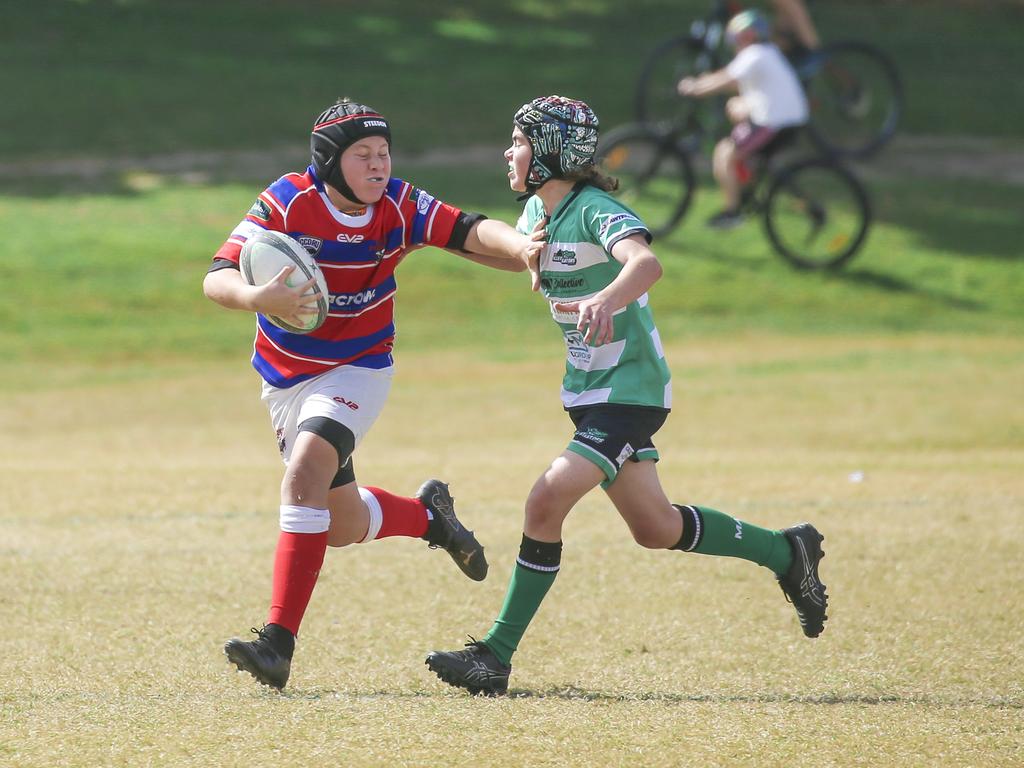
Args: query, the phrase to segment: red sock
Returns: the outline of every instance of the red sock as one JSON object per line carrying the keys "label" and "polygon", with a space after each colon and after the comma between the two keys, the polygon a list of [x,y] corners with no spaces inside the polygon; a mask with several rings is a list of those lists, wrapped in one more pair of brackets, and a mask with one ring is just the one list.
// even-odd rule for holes
{"label": "red sock", "polygon": [[299,627],[318,577],[325,555],[328,533],[294,533],[281,531],[275,556],[271,605],[267,622],[283,626],[294,634],[298,633]]}
{"label": "red sock", "polygon": [[[379,531],[374,538],[379,539],[392,536],[421,537],[426,533],[429,522],[426,507],[419,499],[398,496],[380,488],[363,486],[362,490],[370,492],[379,504],[382,518]],[[373,523],[371,518],[371,528]]]}

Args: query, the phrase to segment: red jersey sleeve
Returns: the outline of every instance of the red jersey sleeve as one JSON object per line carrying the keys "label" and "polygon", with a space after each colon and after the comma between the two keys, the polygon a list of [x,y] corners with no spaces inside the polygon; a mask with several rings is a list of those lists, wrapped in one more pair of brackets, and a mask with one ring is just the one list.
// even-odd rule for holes
{"label": "red jersey sleeve", "polygon": [[410,185],[407,195],[400,205],[406,218],[412,222],[409,245],[429,245],[443,248],[448,246],[453,232],[463,213],[459,208],[439,200],[425,190]]}
{"label": "red jersey sleeve", "polygon": [[242,246],[252,236],[262,230],[285,231],[284,222],[284,213],[272,194],[272,188],[268,188],[261,193],[240,223],[236,226],[227,239],[214,255],[214,261],[228,261],[238,265]]}

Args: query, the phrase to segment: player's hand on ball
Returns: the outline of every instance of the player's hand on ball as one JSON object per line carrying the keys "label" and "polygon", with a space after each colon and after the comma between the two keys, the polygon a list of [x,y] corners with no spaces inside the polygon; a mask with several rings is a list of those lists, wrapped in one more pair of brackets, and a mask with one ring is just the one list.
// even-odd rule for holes
{"label": "player's hand on ball", "polygon": [[273,315],[298,325],[304,324],[303,318],[316,314],[317,310],[316,300],[321,295],[313,278],[293,286],[288,283],[290,275],[296,270],[296,266],[286,266],[264,285],[257,287],[256,311],[266,315]]}

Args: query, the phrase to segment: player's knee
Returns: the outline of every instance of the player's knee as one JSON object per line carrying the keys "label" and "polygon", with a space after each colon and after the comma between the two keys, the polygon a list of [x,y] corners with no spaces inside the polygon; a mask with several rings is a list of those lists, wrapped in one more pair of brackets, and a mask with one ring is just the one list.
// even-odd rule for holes
{"label": "player's knee", "polygon": [[317,466],[314,461],[293,458],[286,468],[281,487],[282,499],[300,502],[313,496],[322,496],[325,490],[323,480],[326,475],[324,469]]}
{"label": "player's knee", "polygon": [[303,421],[298,428],[299,433],[310,433],[320,439],[310,441],[308,437],[298,441],[289,461],[282,483],[282,498],[295,500],[308,498],[311,494],[319,496],[328,489],[351,481],[351,455],[354,449],[355,438],[352,432],[340,423],[324,417],[315,417]]}
{"label": "player's knee", "polygon": [[308,432],[316,435],[321,438],[334,448],[337,455],[339,468],[345,466],[351,457],[355,446],[355,435],[349,428],[337,421],[326,417],[319,416],[305,419],[298,425],[297,432]]}
{"label": "player's knee", "polygon": [[527,523],[535,526],[546,527],[552,524],[560,524],[568,512],[562,508],[555,495],[548,488],[538,486],[532,490],[527,499],[525,513]]}

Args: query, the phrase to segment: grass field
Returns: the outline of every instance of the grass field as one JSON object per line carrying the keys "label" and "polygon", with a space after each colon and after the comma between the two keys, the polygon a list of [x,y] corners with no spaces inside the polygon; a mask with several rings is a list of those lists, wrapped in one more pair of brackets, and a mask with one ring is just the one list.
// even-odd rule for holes
{"label": "grass field", "polygon": [[638,549],[602,496],[588,497],[568,520],[563,571],[516,658],[512,699],[474,700],[437,682],[421,664],[428,649],[453,647],[486,630],[502,599],[521,531],[521,503],[534,476],[567,440],[566,422],[554,401],[560,365],[542,361],[484,362],[464,353],[406,354],[389,409],[358,456],[361,481],[409,491],[433,473],[451,481],[463,515],[486,543],[493,570],[483,585],[466,581],[443,554],[397,539],[330,552],[303,631],[291,683],[284,695],[268,692],[226,666],[219,645],[263,617],[276,525],[278,459],[255,394],[255,377],[236,364],[208,363],[152,379],[7,394],[0,424],[8,439],[0,453],[0,558],[8,629],[0,658],[0,764],[16,766],[309,765],[781,765],[807,760],[823,765],[1018,766],[1024,757],[1020,594],[1024,591],[1021,391],[1024,345],[1019,339],[951,335],[796,337],[750,332],[731,339],[697,339],[670,345],[678,406],[659,438],[662,476],[672,499],[711,504],[750,521],[774,526],[812,519],[826,535],[823,569],[832,597],[829,627],[819,640],[806,640],[768,572],[744,562]]}
{"label": "grass field", "polygon": [[[537,94],[557,92],[588,100],[608,126],[626,121],[631,113],[631,91],[643,56],[664,38],[681,33],[710,7],[712,0],[564,0],[560,2],[472,0],[442,6],[398,0],[375,0],[373,4],[224,0],[43,0],[5,6],[0,92],[4,92],[7,130],[0,132],[0,160],[30,157],[51,160],[57,147],[63,155],[136,155],[207,148],[264,148],[284,143],[304,132],[326,103],[343,93],[372,104],[393,120],[397,145],[406,151],[471,143],[498,144],[507,137],[506,114]],[[867,39],[885,48],[897,60],[907,86],[908,106],[904,129],[913,134],[984,135],[1016,140],[1024,114],[1024,85],[1006,74],[1024,68],[1024,51],[1018,41],[1024,10],[1016,0],[939,0],[881,3],[874,0],[815,0],[812,11],[825,39]]]}
{"label": "grass field", "polygon": [[[522,502],[532,479],[568,440],[567,421],[556,406],[562,344],[521,275],[491,273],[439,252],[419,251],[400,271],[399,379],[388,411],[357,457],[361,482],[411,492],[431,474],[451,481],[463,514],[487,545],[493,571],[482,586],[465,581],[444,555],[398,540],[331,553],[303,628],[292,681],[284,695],[270,694],[228,668],[219,646],[265,616],[280,467],[247,361],[252,319],[205,303],[198,286],[211,253],[249,204],[259,185],[188,186],[165,181],[131,192],[2,197],[0,223],[8,237],[0,336],[5,352],[0,431],[0,567],[7,588],[0,602],[10,627],[0,658],[0,766],[311,765],[784,765],[1019,765],[1024,757],[1021,593],[1024,583],[1023,266],[1016,240],[1019,187],[947,181],[924,184],[889,179],[873,182],[880,217],[864,254],[839,275],[795,274],[773,256],[753,224],[720,238],[696,224],[715,202],[705,193],[687,225],[657,247],[667,273],[652,295],[675,374],[677,408],[658,439],[666,488],[676,501],[705,503],[766,526],[813,520],[827,536],[823,575],[833,596],[829,627],[819,641],[806,640],[769,574],[745,563],[639,550],[599,494],[585,500],[568,522],[563,573],[516,659],[512,699],[475,701],[438,683],[421,664],[425,653],[485,633],[501,601],[519,538]],[[508,219],[515,211],[490,171],[419,170],[429,188]]]}
{"label": "grass field", "polygon": [[[421,153],[430,147],[503,146],[511,110],[524,99],[554,90],[591,99],[608,127],[628,118],[628,92],[641,53],[707,5],[703,0],[465,2],[445,8],[388,0],[355,8],[336,3],[50,0],[5,8],[0,84],[8,130],[0,131],[0,350],[0,618],[0,766],[459,766],[1020,766],[1024,760],[1024,253],[1019,240],[1024,188],[992,179],[899,177],[882,157],[862,168],[877,216],[865,251],[839,274],[797,274],[775,257],[755,224],[722,235],[699,226],[718,201],[704,188],[682,228],[655,246],[666,272],[651,297],[674,376],[676,410],[658,437],[663,483],[674,502],[706,504],[767,527],[812,520],[826,535],[822,574],[831,594],[830,620],[821,639],[808,641],[769,573],[745,562],[639,549],[599,492],[585,498],[567,522],[562,572],[517,655],[509,699],[473,699],[438,682],[422,664],[425,653],[483,635],[499,608],[520,540],[523,502],[533,480],[571,435],[557,398],[564,346],[524,276],[489,271],[437,251],[418,251],[399,269],[398,374],[389,407],[355,458],[361,483],[412,493],[430,475],[450,481],[462,516],[486,544],[492,572],[482,585],[465,580],[444,554],[398,539],[330,552],[304,624],[290,684],[282,695],[264,690],[226,665],[220,645],[264,620],[276,532],[280,463],[249,359],[253,319],[206,302],[199,287],[210,257],[273,174],[234,162],[210,173],[145,171],[113,161],[164,153],[245,149],[302,158],[309,119],[344,86],[386,112],[396,125],[396,155],[411,161],[394,169],[448,201],[510,221],[518,214],[501,163],[425,165]],[[907,132],[973,136],[1019,148],[1021,89],[1020,3],[820,1],[812,7],[827,36],[863,33],[896,54],[908,87]],[[67,173],[26,175],[20,161],[69,165]],[[96,158],[97,174],[72,173],[72,159]]]}

